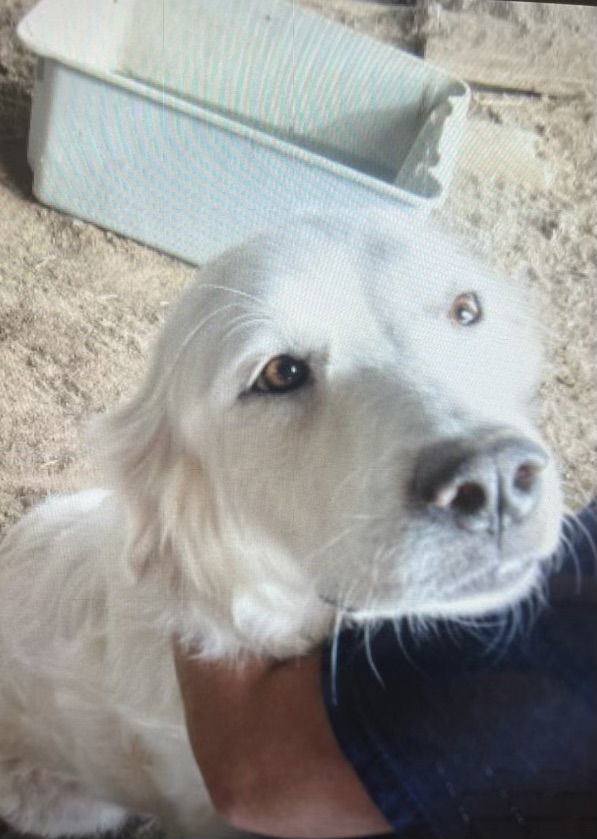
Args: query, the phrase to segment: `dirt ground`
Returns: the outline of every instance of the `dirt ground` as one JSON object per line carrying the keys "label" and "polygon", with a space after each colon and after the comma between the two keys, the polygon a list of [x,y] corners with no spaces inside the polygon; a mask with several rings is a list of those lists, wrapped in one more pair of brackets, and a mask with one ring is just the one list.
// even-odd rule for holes
{"label": "dirt ground", "polygon": [[[474,85],[469,134],[441,217],[507,271],[525,273],[541,304],[548,358],[542,390],[543,430],[560,458],[567,503],[576,510],[597,490],[596,275],[597,169],[595,112],[597,64],[597,10],[588,7],[467,0],[422,0],[414,10],[355,0],[301,0],[305,4],[369,34],[406,48],[464,76]],[[195,273],[192,267],[123,238],[39,205],[33,197],[25,153],[34,61],[16,42],[14,26],[35,0],[0,0],[0,530],[18,517],[32,502],[51,492],[94,484],[93,465],[80,436],[86,419],[132,391],[141,376],[148,347],[170,303]],[[485,55],[497,56],[491,72],[479,65]]]}

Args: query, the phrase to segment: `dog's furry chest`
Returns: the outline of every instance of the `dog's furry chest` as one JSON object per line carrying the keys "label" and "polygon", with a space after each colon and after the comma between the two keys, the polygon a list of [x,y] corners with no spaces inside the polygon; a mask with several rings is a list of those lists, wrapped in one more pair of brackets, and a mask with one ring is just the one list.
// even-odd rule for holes
{"label": "dog's furry chest", "polygon": [[[137,813],[150,812],[174,835],[194,834],[203,824],[211,837],[229,834],[216,819],[189,745],[172,657],[171,636],[177,628],[173,615],[183,605],[151,594],[151,587],[133,585],[121,560],[123,528],[117,498],[100,490],[53,498],[26,516],[8,535],[0,550],[0,587],[4,603],[0,615],[0,720],[0,806],[3,762],[38,767],[77,786],[84,793]],[[210,612],[209,603],[197,605],[190,617],[179,617],[178,631],[191,631],[215,651],[231,654],[248,644],[251,632],[264,647],[273,637],[283,653],[301,652],[300,645],[313,643],[311,638],[302,639],[271,591],[248,588],[228,617]],[[278,633],[262,615],[269,610],[280,622]]]}
{"label": "dog's furry chest", "polygon": [[105,494],[97,492],[50,500],[25,518],[5,539],[0,554],[0,588],[4,600],[0,616],[0,766],[24,760],[74,781],[94,795],[138,812],[162,810],[163,818],[171,820],[183,801],[194,802],[194,812],[208,805],[207,795],[201,796],[202,783],[189,746],[168,642],[136,622],[136,603],[118,597],[117,545],[110,543],[110,509],[103,512],[105,527],[98,529],[96,520]]}

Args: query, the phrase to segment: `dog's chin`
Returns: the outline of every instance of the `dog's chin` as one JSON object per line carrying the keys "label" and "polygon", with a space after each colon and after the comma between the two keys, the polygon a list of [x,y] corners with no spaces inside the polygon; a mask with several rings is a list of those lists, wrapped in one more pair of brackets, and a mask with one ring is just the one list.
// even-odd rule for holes
{"label": "dog's chin", "polygon": [[453,586],[443,596],[440,590],[434,598],[420,599],[415,596],[409,597],[406,591],[369,604],[363,608],[357,603],[343,604],[330,598],[321,598],[327,603],[334,606],[352,622],[361,623],[384,620],[411,619],[434,620],[481,617],[511,608],[525,599],[538,588],[545,572],[545,561],[512,560],[493,570],[484,570],[473,576],[460,586]]}
{"label": "dog's chin", "polygon": [[473,584],[454,591],[445,599],[422,604],[415,612],[422,617],[439,619],[468,618],[478,618],[509,609],[529,597],[538,587],[544,573],[541,562],[535,561],[531,563],[511,562],[502,567],[495,573],[487,575],[487,581],[485,585],[481,577]]}

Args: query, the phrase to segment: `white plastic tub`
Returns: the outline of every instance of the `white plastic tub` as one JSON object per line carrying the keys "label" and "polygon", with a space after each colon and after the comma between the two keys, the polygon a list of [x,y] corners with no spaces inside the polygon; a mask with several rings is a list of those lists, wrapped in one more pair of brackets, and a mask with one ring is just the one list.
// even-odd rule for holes
{"label": "white plastic tub", "polygon": [[39,58],[30,129],[29,158],[34,174],[34,192],[40,201],[198,264],[229,246],[300,211],[393,204],[425,211],[442,200],[450,181],[469,100],[467,85],[418,59],[283,0],[42,0],[20,23],[17,34]]}

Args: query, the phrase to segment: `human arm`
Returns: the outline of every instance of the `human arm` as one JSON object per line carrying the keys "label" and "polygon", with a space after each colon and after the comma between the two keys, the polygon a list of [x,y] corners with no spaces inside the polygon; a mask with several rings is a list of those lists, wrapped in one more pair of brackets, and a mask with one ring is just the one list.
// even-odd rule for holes
{"label": "human arm", "polygon": [[240,668],[227,662],[207,661],[186,654],[175,644],[175,660],[191,745],[216,810],[227,821],[240,829],[284,837],[339,837],[388,833],[391,828],[368,796],[353,769],[338,747],[328,720],[321,693],[321,653],[281,663],[265,659],[250,659]]}

